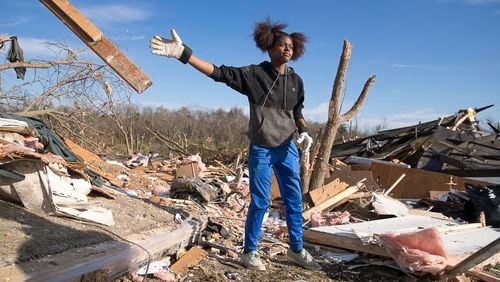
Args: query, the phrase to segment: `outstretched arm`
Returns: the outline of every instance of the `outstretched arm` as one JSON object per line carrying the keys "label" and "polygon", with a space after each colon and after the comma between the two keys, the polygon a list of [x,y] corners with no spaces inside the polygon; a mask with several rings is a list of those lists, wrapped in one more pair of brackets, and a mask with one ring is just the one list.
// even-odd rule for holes
{"label": "outstretched arm", "polygon": [[151,39],[150,44],[151,52],[156,55],[164,56],[178,59],[180,61],[185,64],[188,63],[199,71],[207,75],[211,75],[214,69],[214,65],[193,55],[192,54],[192,50],[186,45],[182,41],[174,29],[171,29],[171,39],[167,39],[159,36],[155,36]]}
{"label": "outstretched arm", "polygon": [[192,54],[188,61],[189,64],[199,71],[203,73],[208,76],[212,74],[214,70],[214,68],[213,64],[199,58]]}

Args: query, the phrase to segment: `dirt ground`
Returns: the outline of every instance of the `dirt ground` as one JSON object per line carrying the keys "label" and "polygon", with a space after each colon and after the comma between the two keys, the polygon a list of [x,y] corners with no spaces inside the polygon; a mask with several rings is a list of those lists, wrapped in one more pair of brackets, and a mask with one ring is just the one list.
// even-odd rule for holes
{"label": "dirt ground", "polygon": [[[266,271],[249,270],[240,265],[237,260],[225,258],[210,252],[200,263],[178,276],[179,281],[231,281],[229,280],[241,281],[343,281],[436,281],[430,277],[416,277],[408,276],[402,272],[385,266],[368,265],[351,270],[347,269],[349,265],[341,263],[330,263],[320,259],[315,255],[322,267],[322,270],[307,270],[289,263],[284,255],[279,255],[271,259],[264,255],[262,259],[267,268]],[[121,282],[130,281],[129,276],[116,280]],[[150,277],[152,281],[160,281]]]}
{"label": "dirt ground", "polygon": [[226,273],[235,273],[240,277],[241,281],[426,281],[421,278],[411,278],[399,271],[385,267],[377,266],[372,266],[361,268],[351,271],[347,270],[347,265],[343,264],[322,263],[322,269],[313,271],[304,269],[290,264],[284,255],[282,255],[270,260],[263,259],[268,269],[265,272],[250,270],[240,267],[235,267],[234,264],[226,264],[222,263],[213,257],[208,257],[198,266],[189,270],[184,276],[185,281],[229,281],[228,277]]}

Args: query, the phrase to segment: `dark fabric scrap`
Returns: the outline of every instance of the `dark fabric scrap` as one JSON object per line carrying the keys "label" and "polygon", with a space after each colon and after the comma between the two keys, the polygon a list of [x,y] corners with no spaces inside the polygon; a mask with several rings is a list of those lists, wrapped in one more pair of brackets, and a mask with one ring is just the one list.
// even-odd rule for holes
{"label": "dark fabric scrap", "polygon": [[[24,60],[23,51],[19,45],[16,35],[12,37],[10,37],[11,43],[11,45],[8,53],[7,58],[11,63],[19,62],[23,62]],[[20,79],[24,80],[26,69],[25,67],[17,67],[13,69],[15,69],[17,76],[18,79]]]}

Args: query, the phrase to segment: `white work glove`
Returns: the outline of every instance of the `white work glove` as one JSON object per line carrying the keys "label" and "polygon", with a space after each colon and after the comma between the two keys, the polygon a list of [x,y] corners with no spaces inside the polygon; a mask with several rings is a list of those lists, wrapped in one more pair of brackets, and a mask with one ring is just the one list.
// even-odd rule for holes
{"label": "white work glove", "polygon": [[313,138],[307,133],[309,132],[302,132],[301,134],[300,132],[298,139],[297,138],[297,143],[300,144],[305,141],[305,145],[304,153],[308,154],[312,145],[313,141]]}
{"label": "white work glove", "polygon": [[167,39],[159,36],[155,36],[150,40],[150,44],[151,52],[156,55],[164,56],[179,59],[182,63],[186,64],[189,60],[192,54],[192,50],[189,47],[182,43],[182,41],[175,31],[175,29],[171,29],[171,35],[172,39]]}

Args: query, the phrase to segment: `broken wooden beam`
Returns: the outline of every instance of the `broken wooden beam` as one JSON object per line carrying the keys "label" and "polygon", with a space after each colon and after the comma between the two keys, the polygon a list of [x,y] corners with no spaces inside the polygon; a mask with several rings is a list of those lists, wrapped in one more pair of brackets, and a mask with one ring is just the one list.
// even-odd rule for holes
{"label": "broken wooden beam", "polygon": [[493,273],[491,273],[491,274],[485,271],[475,270],[469,270],[471,271],[467,271],[466,274],[467,276],[471,276],[475,278],[479,279],[479,281],[490,282],[499,282],[500,280],[500,278],[496,275]]}
{"label": "broken wooden beam", "polygon": [[109,39],[105,37],[99,29],[66,0],[39,0],[87,45],[91,49],[123,79],[138,93],[144,92],[147,88],[151,86],[152,82],[146,74],[123,54]]}
{"label": "broken wooden beam", "polygon": [[460,262],[448,271],[447,272],[448,275],[456,275],[464,273],[496,254],[500,253],[500,237],[495,240],[479,250],[470,256]]}
{"label": "broken wooden beam", "polygon": [[41,0],[42,3],[65,24],[80,38],[85,41],[94,42],[101,40],[103,35],[101,31],[90,21],[84,16],[74,7],[67,1],[61,0]]}
{"label": "broken wooden beam", "polygon": [[313,212],[318,212],[320,213],[325,210],[331,207],[345,198],[353,194],[359,190],[359,187],[357,185],[349,187],[336,195],[325,201],[316,206],[313,207],[303,212],[302,215],[304,220],[309,220]]}

